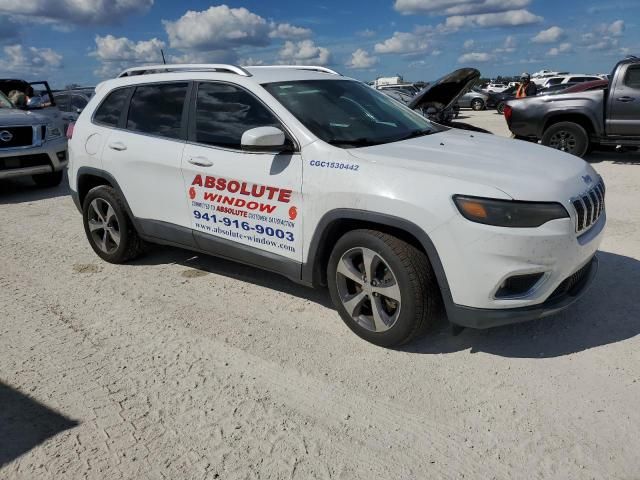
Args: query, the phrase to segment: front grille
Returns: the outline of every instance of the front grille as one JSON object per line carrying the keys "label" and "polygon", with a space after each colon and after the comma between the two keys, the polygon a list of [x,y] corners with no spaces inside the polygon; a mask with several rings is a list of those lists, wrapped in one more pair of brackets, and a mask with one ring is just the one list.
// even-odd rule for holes
{"label": "front grille", "polygon": [[25,147],[33,145],[33,136],[34,132],[32,126],[6,127],[0,127],[0,149],[8,148]]}
{"label": "front grille", "polygon": [[32,155],[24,155],[4,158],[0,158],[0,171],[33,167],[40,166],[51,165],[51,164],[48,154],[36,154]]}
{"label": "front grille", "polygon": [[576,212],[576,233],[584,232],[595,224],[605,210],[605,187],[604,183],[601,179],[593,188],[582,195],[572,200],[572,203]]}
{"label": "front grille", "polygon": [[553,292],[549,298],[549,300],[552,300],[567,294],[571,295],[576,287],[580,285],[585,278],[589,273],[593,265],[593,261],[589,261],[586,265],[566,279],[561,283],[557,289]]}

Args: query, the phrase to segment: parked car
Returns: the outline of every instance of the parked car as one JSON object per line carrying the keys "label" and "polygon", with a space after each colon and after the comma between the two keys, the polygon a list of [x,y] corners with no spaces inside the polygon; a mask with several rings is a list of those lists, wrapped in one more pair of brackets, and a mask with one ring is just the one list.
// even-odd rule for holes
{"label": "parked car", "polygon": [[84,109],[95,92],[95,89],[91,87],[79,88],[68,90],[64,90],[54,91],[53,94],[55,101],[59,109],[62,113],[62,118],[64,123],[65,133],[69,124],[76,121],[79,115]]}
{"label": "parked car", "polygon": [[579,83],[571,86],[565,90],[562,91],[562,93],[577,93],[582,92],[599,90],[603,90],[609,87],[609,79],[605,80],[598,80],[589,82]]}
{"label": "parked car", "polygon": [[558,85],[563,84],[573,84],[594,81],[598,80],[602,80],[602,78],[594,75],[574,74],[552,77],[546,79],[542,82],[537,84],[542,88],[547,88]]}
{"label": "parked car", "polygon": [[509,88],[502,92],[496,93],[490,93],[487,102],[487,108],[495,108],[499,114],[503,114],[504,108],[508,100],[515,99],[516,94],[519,84],[516,83],[514,86],[510,86]]}
{"label": "parked car", "polygon": [[508,103],[505,114],[509,127],[513,134],[520,138],[539,140],[545,145],[579,156],[584,156],[591,148],[600,145],[608,145],[636,147],[640,145],[640,58],[630,57],[621,61],[615,66],[610,87],[606,89],[531,98]]}
{"label": "parked car", "polygon": [[406,94],[413,95],[417,94],[420,90],[415,84],[409,83],[404,84],[399,84],[385,85],[377,86],[376,89],[381,90],[390,90],[399,91]]}
{"label": "parked car", "polygon": [[[231,65],[159,66],[124,71],[119,78],[102,83],[75,125],[70,143],[72,160],[68,178],[73,197],[82,217],[88,242],[99,257],[111,263],[123,263],[141,254],[143,241],[176,246],[223,257],[276,272],[309,286],[328,286],[332,300],[346,325],[364,339],[382,346],[394,346],[413,339],[436,321],[441,300],[452,323],[478,329],[535,319],[565,309],[583,293],[596,274],[598,249],[605,225],[603,182],[593,168],[582,160],[532,144],[439,126],[368,86],[322,67],[239,67]],[[589,194],[598,191],[597,209],[584,224],[572,200]]]}
{"label": "parked car", "polygon": [[500,83],[492,83],[487,86],[486,91],[489,93],[499,93],[509,88],[508,84]]}
{"label": "parked car", "polygon": [[490,96],[491,95],[480,90],[475,88],[473,88],[460,97],[457,102],[460,108],[470,108],[475,111],[480,111],[486,109]]}
{"label": "parked car", "polygon": [[553,95],[561,93],[564,93],[567,89],[571,87],[580,84],[572,83],[564,83],[560,84],[557,84],[549,86],[545,88],[541,88],[538,92],[538,95]]}
{"label": "parked car", "polygon": [[61,183],[63,176],[63,170],[67,163],[67,141],[63,134],[62,125],[60,121],[55,122],[48,116],[34,110],[28,111],[16,108],[0,90],[0,179],[30,176],[39,187],[52,187]]}

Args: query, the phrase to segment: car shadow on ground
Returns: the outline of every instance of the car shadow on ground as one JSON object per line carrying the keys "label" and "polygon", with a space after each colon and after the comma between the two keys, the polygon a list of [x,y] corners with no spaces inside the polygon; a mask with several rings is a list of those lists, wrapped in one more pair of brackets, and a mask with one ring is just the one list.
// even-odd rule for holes
{"label": "car shadow on ground", "polygon": [[617,152],[613,149],[609,151],[596,151],[585,156],[585,160],[591,164],[595,164],[605,162],[613,162],[614,164],[629,165],[640,165],[640,150],[636,151]]}
{"label": "car shadow on ground", "polygon": [[[327,308],[333,308],[327,289],[315,289],[298,284],[278,274],[217,257],[200,254],[178,248],[159,246],[154,245],[146,255],[130,263],[130,265],[156,265],[175,264],[199,271],[223,276],[262,287],[285,293],[311,301]],[[187,271],[184,275],[188,277]]]}
{"label": "car shadow on ground", "polygon": [[453,336],[447,326],[441,325],[432,335],[418,340],[404,347],[402,351],[426,354],[437,354],[455,352],[470,349],[471,353],[483,352],[506,357],[521,358],[548,358],[568,355],[590,349],[627,340],[640,334],[640,299],[638,294],[640,282],[640,261],[632,258],[605,252],[599,252],[600,263],[597,277],[589,291],[566,311],[558,315],[526,323],[485,330],[464,329],[459,336]]}
{"label": "car shadow on ground", "polygon": [[79,422],[67,418],[0,381],[0,468],[10,462],[59,433],[77,426]]}
{"label": "car shadow on ground", "polygon": [[70,191],[66,174],[62,182],[58,187],[48,188],[37,187],[33,181],[29,178],[20,178],[5,180],[0,180],[0,205],[7,204],[15,204],[61,197],[70,195]]}

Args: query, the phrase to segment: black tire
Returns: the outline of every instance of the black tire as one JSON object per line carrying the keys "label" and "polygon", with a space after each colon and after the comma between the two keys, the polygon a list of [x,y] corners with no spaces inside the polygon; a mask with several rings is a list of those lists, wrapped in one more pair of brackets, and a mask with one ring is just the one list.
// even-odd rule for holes
{"label": "black tire", "polygon": [[500,102],[497,106],[497,111],[500,115],[504,115],[504,111],[506,104],[505,102]]}
{"label": "black tire", "polygon": [[543,145],[563,151],[579,157],[583,157],[589,149],[590,145],[589,137],[585,129],[579,124],[571,122],[560,122],[550,126],[544,133],[541,142]]}
{"label": "black tire", "polygon": [[480,111],[485,109],[485,101],[480,98],[476,98],[471,101],[471,109],[475,111]]}
{"label": "black tire", "polygon": [[62,181],[65,173],[61,170],[49,173],[34,175],[33,174],[32,179],[37,186],[43,188],[51,188],[60,185]]}
{"label": "black tire", "polygon": [[[332,300],[342,319],[351,330],[362,338],[374,344],[385,347],[393,347],[407,343],[426,331],[437,319],[441,304],[441,297],[433,271],[426,255],[414,246],[393,236],[373,230],[354,230],[341,237],[335,246],[328,262],[327,273],[328,284]],[[344,307],[341,290],[341,281],[338,275],[338,263],[344,261],[345,256],[360,249],[374,252],[383,271],[391,272],[391,278],[396,281],[390,286],[398,285],[400,299],[394,321],[387,331],[375,331],[362,325],[362,321],[357,321]],[[365,309],[372,311],[373,306],[371,297],[366,296],[358,313],[358,317],[366,316]],[[386,308],[388,300],[384,295],[377,295],[377,301]],[[372,272],[371,284],[375,284]],[[356,288],[354,295],[359,294]],[[386,279],[383,286],[387,286]]]}
{"label": "black tire", "polygon": [[[127,213],[124,203],[120,196],[112,187],[103,185],[90,190],[83,202],[83,222],[86,235],[91,247],[98,256],[109,263],[120,264],[125,263],[139,256],[145,249],[144,241],[139,236]],[[96,234],[92,233],[89,223],[93,213],[91,204],[95,201],[102,206],[106,204],[112,208],[117,224],[117,231],[119,239],[117,247],[112,239],[110,246],[113,248],[106,251],[99,246],[95,236],[103,236],[104,229],[98,229]],[[105,237],[112,238],[108,234]]]}

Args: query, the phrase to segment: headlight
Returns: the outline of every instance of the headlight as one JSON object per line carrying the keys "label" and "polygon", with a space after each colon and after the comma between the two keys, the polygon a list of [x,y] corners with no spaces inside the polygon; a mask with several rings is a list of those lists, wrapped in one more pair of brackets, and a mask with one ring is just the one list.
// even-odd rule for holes
{"label": "headlight", "polygon": [[58,138],[62,136],[62,131],[59,127],[55,126],[52,124],[47,124],[46,127],[46,135],[45,140],[50,140]]}
{"label": "headlight", "polygon": [[569,218],[569,213],[560,203],[543,203],[500,200],[456,195],[453,199],[461,214],[467,219],[473,222],[495,226],[517,228],[536,228],[554,219]]}

